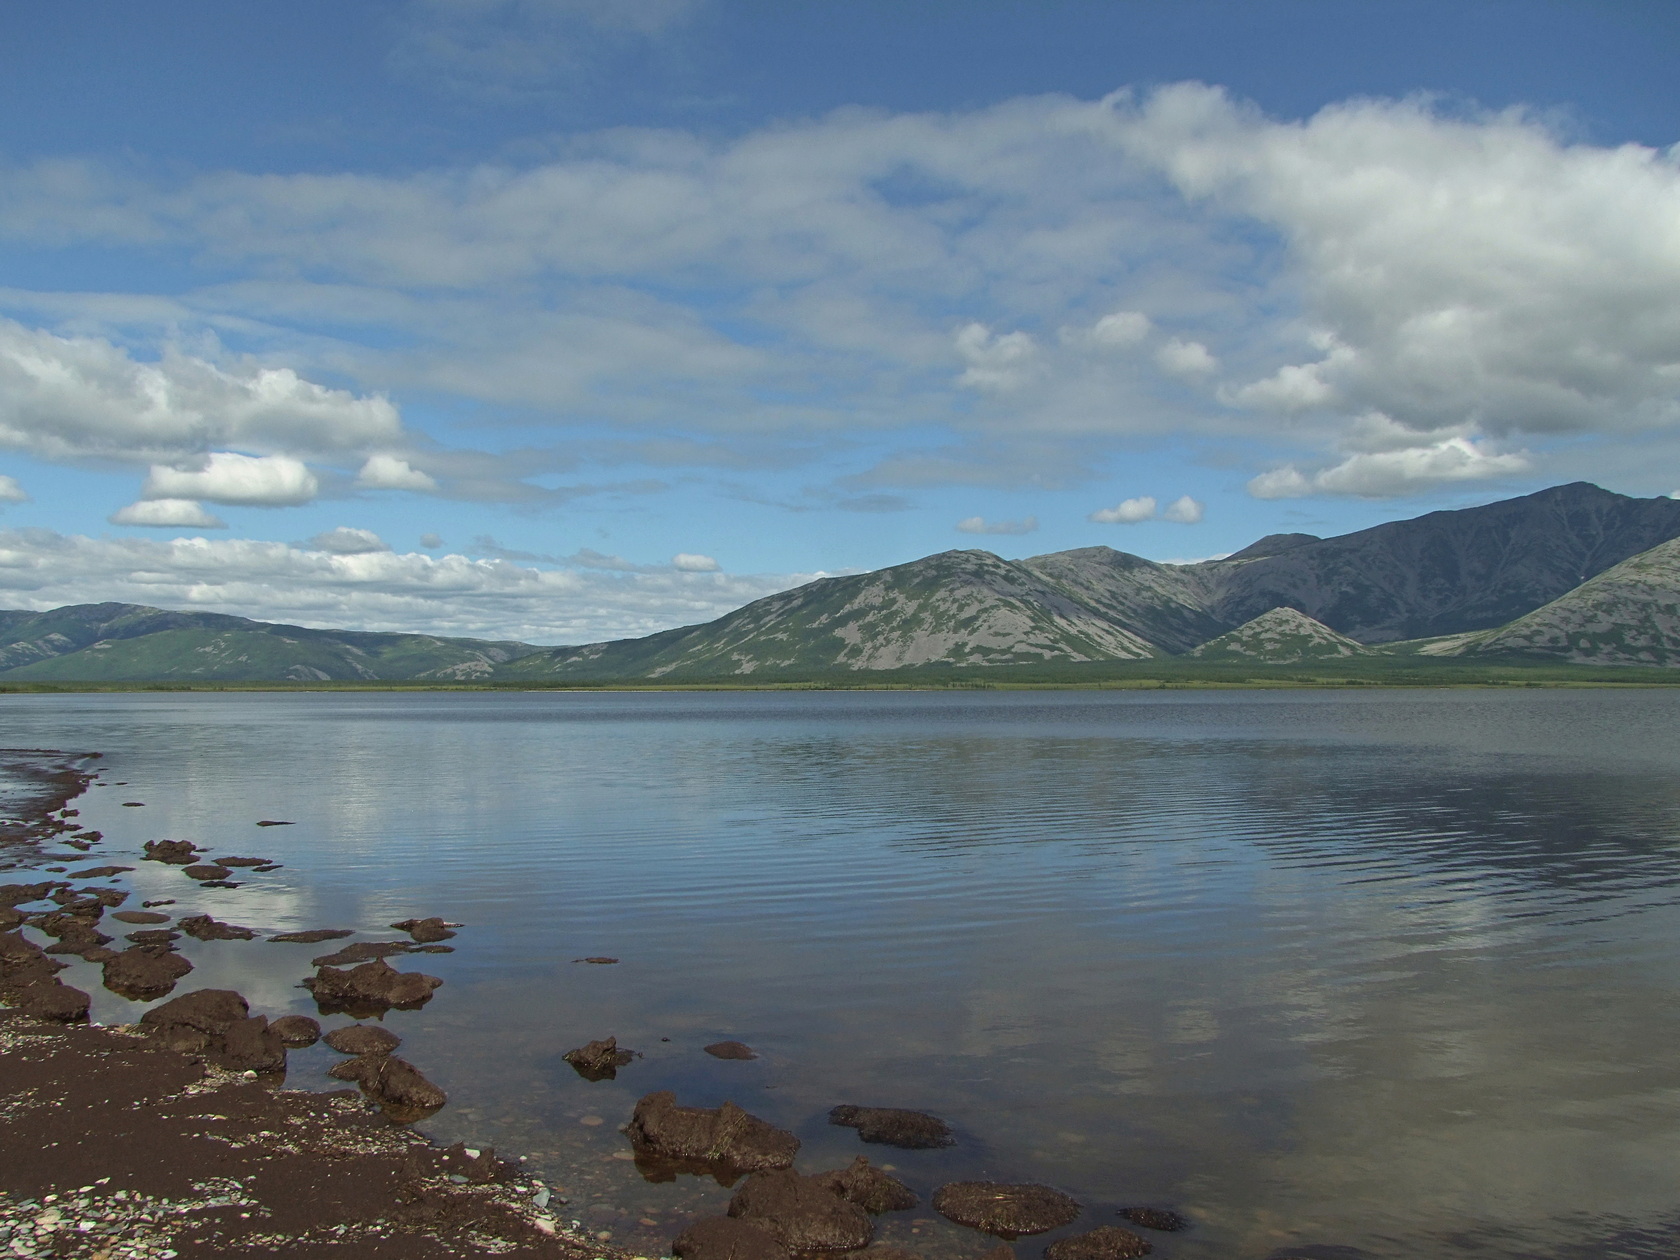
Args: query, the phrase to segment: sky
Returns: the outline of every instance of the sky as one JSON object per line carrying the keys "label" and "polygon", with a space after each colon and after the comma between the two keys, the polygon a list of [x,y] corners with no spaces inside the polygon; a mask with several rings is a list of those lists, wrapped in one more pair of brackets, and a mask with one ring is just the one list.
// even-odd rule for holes
{"label": "sky", "polygon": [[0,604],[17,609],[116,600],[318,625],[577,644],[691,624],[814,577],[874,569],[961,547],[1013,558],[1098,544],[1178,563],[1226,554],[1275,531],[1329,535],[1583,479],[1639,497],[1680,491],[1680,9],[1666,0],[1176,0],[295,0],[283,6],[203,0],[18,0],[0,8]]}

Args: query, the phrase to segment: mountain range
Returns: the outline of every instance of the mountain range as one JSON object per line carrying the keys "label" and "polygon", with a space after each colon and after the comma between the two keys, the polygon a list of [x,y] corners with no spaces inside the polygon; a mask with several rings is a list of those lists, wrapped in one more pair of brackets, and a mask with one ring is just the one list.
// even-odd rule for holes
{"label": "mountain range", "polygon": [[1009,561],[981,550],[950,551],[874,572],[824,579],[753,602],[709,623],[627,640],[551,649],[515,642],[313,629],[123,604],[80,605],[44,612],[0,611],[0,681],[180,681],[477,680],[540,683],[723,679],[776,681],[880,671],[1187,660],[1271,664],[1377,656],[1528,660],[1627,665],[1680,666],[1680,500],[1632,498],[1577,482],[1481,507],[1437,512],[1332,538],[1274,534],[1222,559],[1182,565],[1159,563],[1102,546]]}

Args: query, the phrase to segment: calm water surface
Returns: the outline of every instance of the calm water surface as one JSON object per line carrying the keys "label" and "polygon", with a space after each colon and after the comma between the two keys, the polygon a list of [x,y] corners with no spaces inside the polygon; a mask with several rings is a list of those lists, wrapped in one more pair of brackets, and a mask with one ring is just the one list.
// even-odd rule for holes
{"label": "calm water surface", "polygon": [[[115,856],[166,836],[286,863],[236,890],[196,890],[174,868],[142,865],[133,887],[265,931],[341,925],[374,934],[393,919],[433,913],[464,922],[455,953],[413,960],[447,982],[425,1010],[390,1015],[408,1056],[452,1094],[427,1131],[527,1154],[569,1198],[567,1212],[644,1254],[659,1254],[683,1219],[720,1209],[729,1192],[711,1182],[642,1183],[618,1131],[640,1093],[669,1086],[688,1104],[737,1103],[803,1136],[801,1168],[813,1172],[868,1152],[924,1194],[955,1175],[1050,1182],[1081,1199],[1087,1229],[1128,1203],[1172,1206],[1197,1222],[1189,1233],[1153,1237],[1161,1257],[1672,1257],[1680,1253],[1680,694],[1587,690],[1506,692],[119,695],[0,697],[0,745],[103,750],[106,782],[77,803]],[[269,1015],[314,1010],[296,984],[322,947],[185,940],[194,986],[237,986]],[[957,1126],[959,1146],[935,1153],[865,1146],[823,1117],[838,1102],[925,1108]],[[933,1257],[978,1257],[991,1243],[923,1210],[885,1218],[880,1237]],[[645,1054],[612,1082],[582,1082],[559,1055],[607,1033]],[[104,991],[81,963],[64,978],[96,992],[96,1019],[133,1019],[140,1008]],[[290,1083],[325,1088],[328,1050],[294,1053]],[[759,1061],[716,1062],[698,1048],[722,1037],[748,1041]],[[586,954],[621,958],[613,968],[574,964]]]}

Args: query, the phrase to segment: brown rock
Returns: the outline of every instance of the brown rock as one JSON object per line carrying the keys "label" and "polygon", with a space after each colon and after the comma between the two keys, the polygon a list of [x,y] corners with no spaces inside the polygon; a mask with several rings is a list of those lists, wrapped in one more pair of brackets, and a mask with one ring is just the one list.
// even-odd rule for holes
{"label": "brown rock", "polygon": [[53,982],[57,973],[68,965],[48,957],[42,949],[17,931],[0,932],[0,993],[13,993],[37,984]]}
{"label": "brown rock", "polygon": [[1015,1253],[1013,1248],[1006,1243],[1001,1243],[982,1257],[982,1260],[1015,1260]]}
{"label": "brown rock", "polygon": [[167,995],[178,980],[192,970],[192,964],[180,955],[157,947],[137,945],[118,954],[104,963],[103,982],[106,988],[126,998],[144,1001]]}
{"label": "brown rock", "polygon": [[788,1167],[754,1172],[730,1200],[728,1216],[754,1221],[770,1230],[785,1247],[794,1252],[853,1251],[867,1246],[873,1236],[873,1223],[862,1207],[834,1195],[819,1178],[802,1176]]}
{"label": "brown rock", "polygon": [[1045,1249],[1046,1260],[1135,1260],[1150,1253],[1153,1249],[1151,1244],[1131,1230],[1113,1226],[1100,1226],[1094,1230],[1060,1239]]}
{"label": "brown rock", "polygon": [[1008,1239],[1023,1235],[1040,1233],[1066,1225],[1077,1217],[1081,1208],[1072,1198],[1049,1187],[1033,1184],[1009,1184],[990,1182],[954,1182],[940,1188],[931,1199],[933,1208],[954,1222]]}
{"label": "brown rock", "polygon": [[418,973],[398,972],[380,959],[343,971],[331,966],[321,966],[315,977],[302,982],[311,991],[323,1013],[342,1010],[358,1016],[377,1014],[391,1007],[412,1009],[425,1003],[442,983],[441,979]]}
{"label": "brown rock", "polygon": [[218,882],[227,880],[233,872],[227,867],[211,863],[187,865],[181,872],[191,879],[207,882],[214,881]]}
{"label": "brown rock", "polygon": [[270,859],[253,857],[231,856],[229,857],[218,857],[213,860],[218,864],[228,867],[258,867],[272,865]]}
{"label": "brown rock", "polygon": [[250,1016],[244,998],[236,992],[225,990],[198,990],[154,1007],[141,1016],[140,1025],[143,1031],[171,1048],[200,1056],[211,1065],[234,1071],[276,1072],[284,1070],[286,1059],[284,1038],[263,1016]]}
{"label": "brown rock", "polygon": [[0,930],[11,930],[21,925],[25,920],[25,916],[20,912],[10,907],[0,906]]}
{"label": "brown rock", "polygon": [[8,908],[46,898],[57,885],[53,881],[34,884],[8,884],[0,885],[0,905]]}
{"label": "brown rock", "polygon": [[732,1060],[752,1060],[758,1057],[752,1048],[739,1041],[725,1040],[703,1047],[705,1053],[719,1059]]}
{"label": "brown rock", "polygon": [[1185,1229],[1188,1225],[1188,1221],[1177,1213],[1169,1210],[1146,1207],[1122,1208],[1117,1214],[1140,1226],[1154,1230],[1173,1232]]}
{"label": "brown rock", "polygon": [[457,934],[450,929],[442,918],[434,916],[422,919],[412,918],[390,924],[393,929],[407,932],[417,943],[433,943],[452,938]]}
{"label": "brown rock", "polygon": [[798,1137],[748,1113],[730,1101],[715,1109],[678,1107],[672,1091],[658,1091],[639,1099],[627,1132],[638,1153],[669,1160],[725,1165],[744,1172],[791,1167],[800,1145]]}
{"label": "brown rock", "polygon": [[102,865],[90,868],[78,869],[71,874],[73,878],[82,880],[91,879],[108,878],[123,873],[131,872],[137,868],[118,865]]}
{"label": "brown rock", "polygon": [[911,1209],[917,1206],[919,1199],[909,1188],[883,1171],[870,1165],[867,1157],[858,1156],[848,1168],[819,1174],[815,1177],[829,1192],[847,1200],[872,1214]]}
{"label": "brown rock", "polygon": [[354,934],[350,929],[314,929],[297,932],[283,933],[267,938],[272,943],[316,943],[328,940],[344,938]]}
{"label": "brown rock", "polygon": [[143,860],[155,861],[168,864],[186,866],[196,861],[197,847],[189,842],[165,840],[145,843]]}
{"label": "brown rock", "polygon": [[323,1039],[330,1048],[347,1055],[377,1055],[388,1054],[401,1044],[400,1037],[383,1028],[373,1025],[358,1024],[329,1031]]}
{"label": "brown rock", "polygon": [[791,1260],[789,1252],[768,1230],[753,1222],[725,1217],[701,1220],[687,1227],[671,1244],[671,1253],[681,1260]]}
{"label": "brown rock", "polygon": [[563,1059],[572,1065],[579,1075],[591,1081],[616,1079],[616,1069],[630,1063],[636,1056],[635,1052],[619,1049],[614,1036],[601,1040],[594,1040],[563,1055]]}
{"label": "brown rock", "polygon": [[587,964],[604,965],[608,965],[617,964],[620,960],[614,957],[602,956],[591,956],[573,960],[575,962],[579,962]]}
{"label": "brown rock", "polygon": [[287,1015],[274,1020],[269,1024],[270,1028],[288,1048],[302,1048],[314,1045],[320,1038],[321,1034],[319,1022],[310,1017],[298,1015]]}
{"label": "brown rock", "polygon": [[444,1091],[429,1081],[412,1065],[395,1056],[375,1055],[346,1060],[334,1066],[328,1073],[336,1079],[356,1081],[365,1094],[379,1102],[389,1115],[403,1122],[411,1122],[437,1110],[448,1101]]}
{"label": "brown rock", "polygon": [[258,934],[252,929],[221,922],[208,915],[198,915],[179,919],[177,925],[180,929],[196,939],[204,941],[217,940],[251,940]]}
{"label": "brown rock", "polygon": [[166,914],[143,910],[137,911],[130,910],[114,912],[110,917],[115,920],[126,924],[137,925],[155,925],[169,922],[172,916]]}
{"label": "brown rock", "polygon": [[911,1110],[840,1105],[829,1112],[829,1122],[834,1125],[856,1128],[862,1140],[869,1143],[886,1144],[905,1149],[927,1149],[950,1146],[955,1140],[949,1126],[937,1117]]}
{"label": "brown rock", "polygon": [[255,825],[262,827],[289,826],[295,824],[289,821],[277,820],[260,820]]}
{"label": "brown rock", "polygon": [[219,1045],[211,1047],[206,1059],[216,1066],[235,1071],[283,1072],[286,1065],[285,1041],[270,1027],[266,1017],[259,1015],[232,1024],[224,1033]]}
{"label": "brown rock", "polygon": [[18,991],[13,1000],[24,1013],[38,1019],[60,1023],[80,1023],[87,1019],[91,999],[86,992],[66,985],[55,979],[31,985]]}

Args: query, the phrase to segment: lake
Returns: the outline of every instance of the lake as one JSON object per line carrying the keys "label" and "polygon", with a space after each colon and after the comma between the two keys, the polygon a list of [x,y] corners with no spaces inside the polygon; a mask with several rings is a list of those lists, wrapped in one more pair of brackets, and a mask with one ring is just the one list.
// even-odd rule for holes
{"label": "lake", "polygon": [[[1078,1197],[1087,1229],[1131,1204],[1175,1208],[1194,1228],[1150,1237],[1161,1257],[1670,1257],[1680,1252],[1680,700],[1674,690],[1385,690],[1244,692],[71,694],[0,697],[0,745],[103,751],[101,782],[75,803],[113,861],[163,837],[285,863],[232,889],[197,889],[174,868],[137,863],[134,900],[163,897],[266,932],[342,926],[385,940],[392,920],[434,914],[463,922],[454,953],[393,960],[446,981],[425,1009],[388,1016],[408,1058],[452,1095],[424,1131],[528,1157],[568,1201],[562,1214],[655,1256],[689,1217],[720,1211],[730,1192],[710,1181],[643,1182],[618,1131],[640,1094],[671,1087],[685,1104],[736,1103],[802,1136],[801,1170],[836,1167],[865,1152],[923,1195],[924,1208],[883,1218],[878,1239],[935,1258],[978,1257],[994,1244],[925,1208],[931,1190],[958,1176],[1048,1182]],[[237,987],[269,1016],[315,1009],[297,983],[327,946],[182,941],[197,970],[178,988]],[[836,1103],[921,1108],[950,1121],[960,1140],[946,1151],[895,1151],[825,1123]],[[560,1055],[608,1033],[643,1055],[611,1081],[583,1081]],[[63,979],[95,993],[94,1019],[127,1022],[143,1008],[100,989],[97,970],[79,961]],[[328,1089],[329,1050],[293,1052],[289,1084]],[[725,1037],[750,1044],[758,1060],[719,1062],[699,1049]],[[1024,1260],[1059,1233],[1016,1243]]]}

